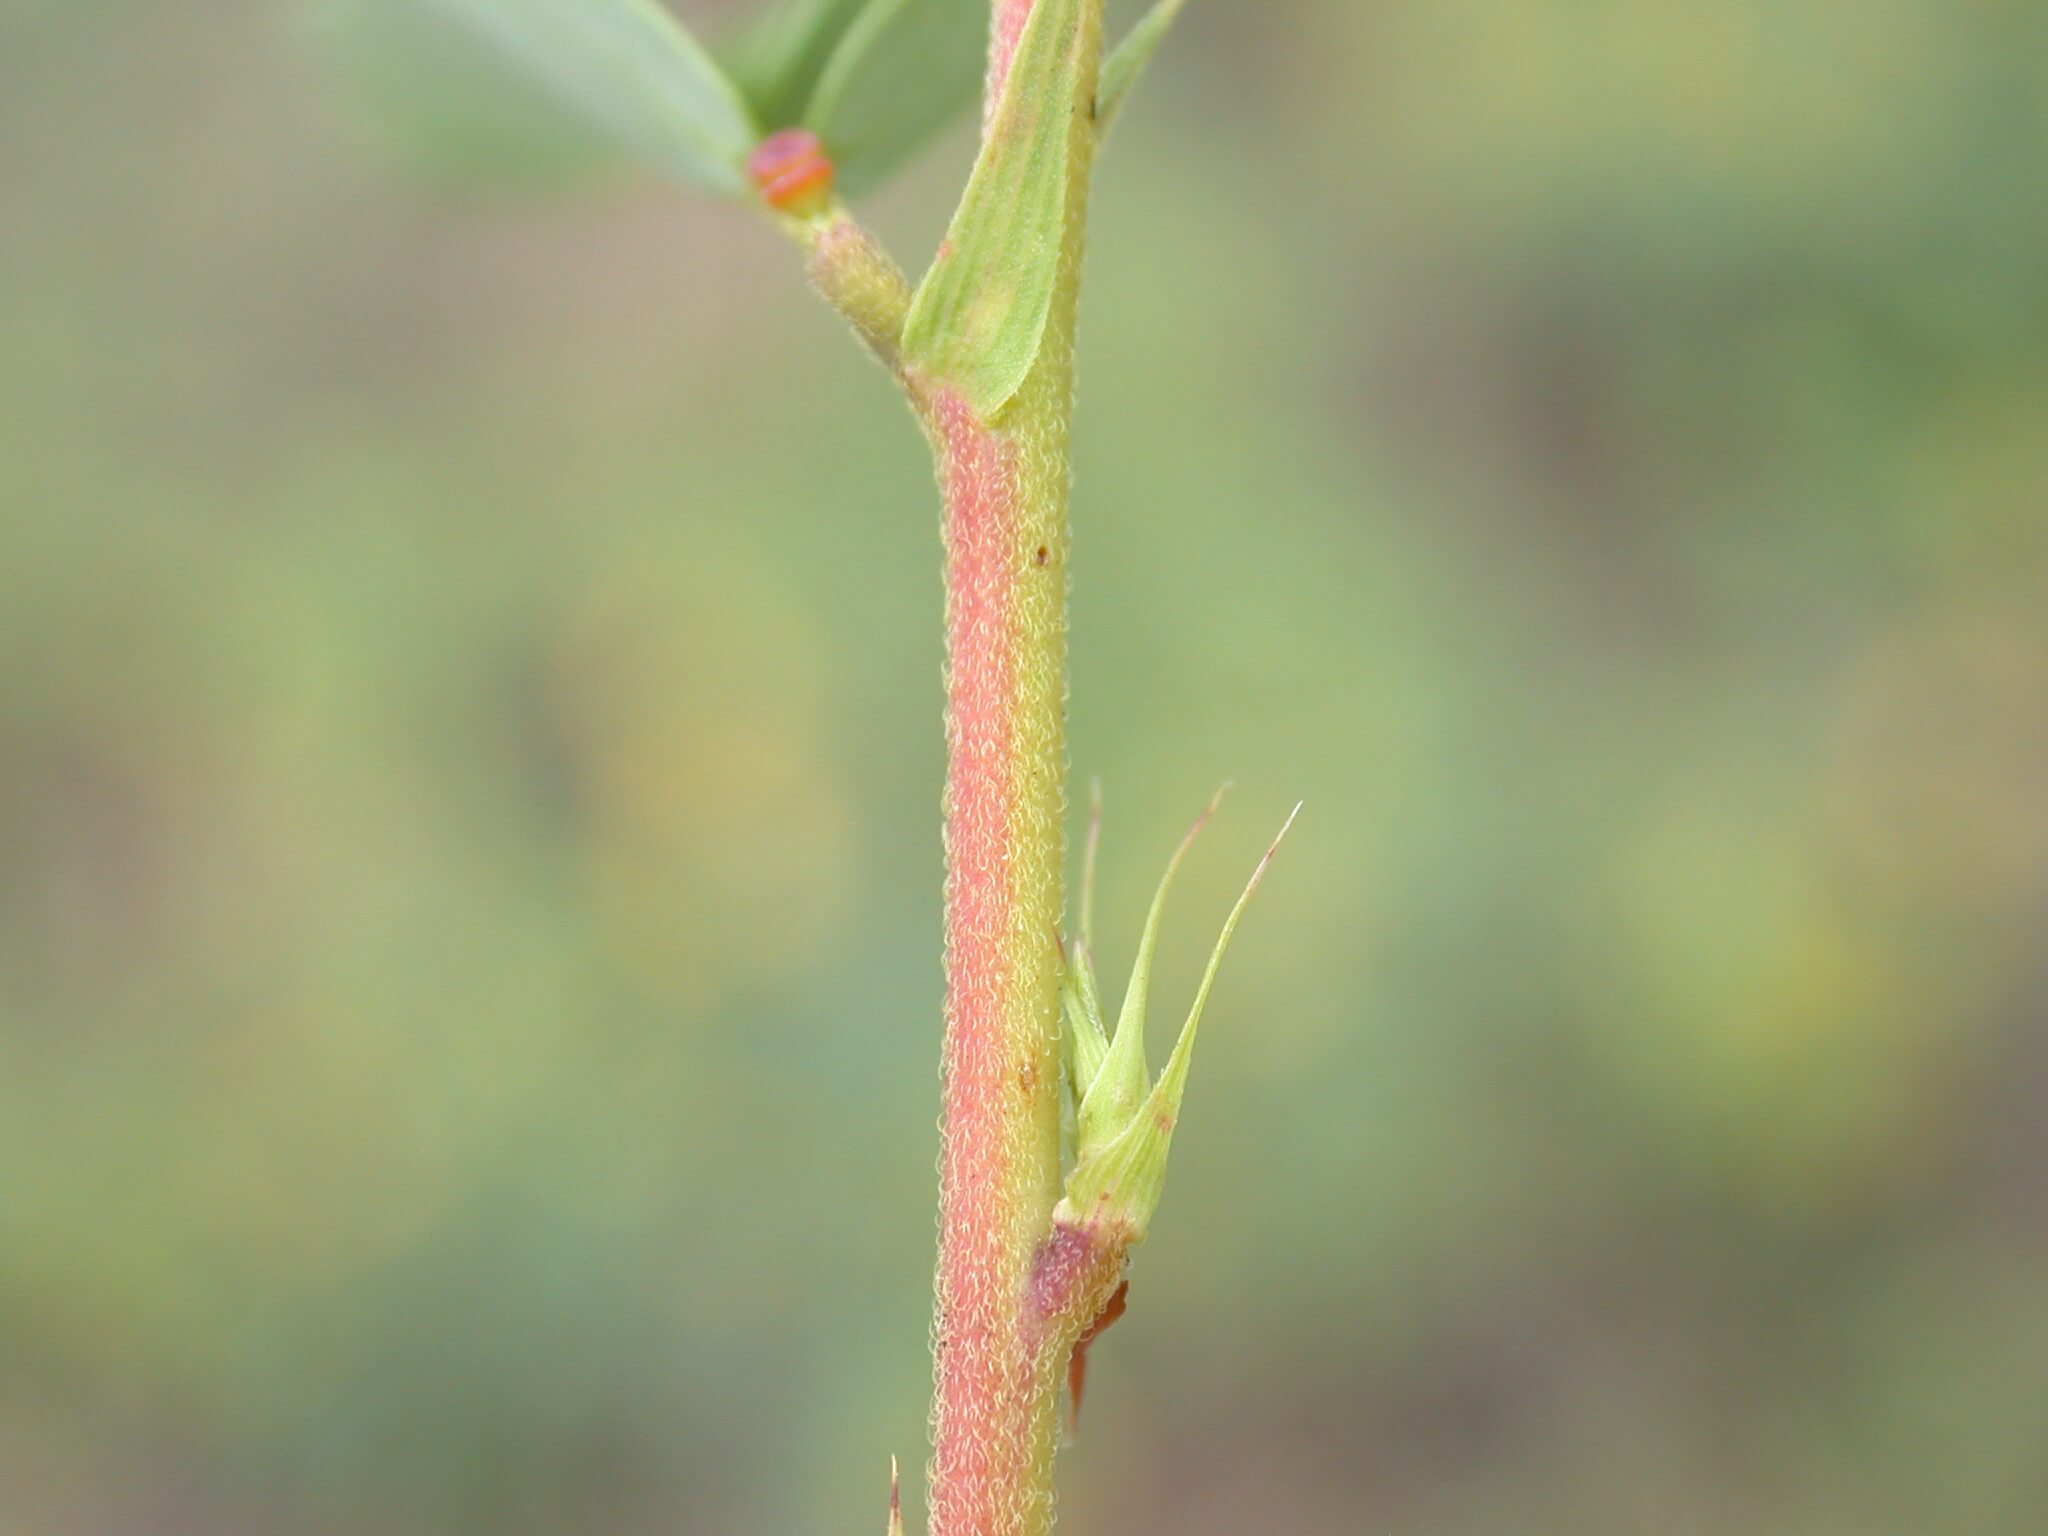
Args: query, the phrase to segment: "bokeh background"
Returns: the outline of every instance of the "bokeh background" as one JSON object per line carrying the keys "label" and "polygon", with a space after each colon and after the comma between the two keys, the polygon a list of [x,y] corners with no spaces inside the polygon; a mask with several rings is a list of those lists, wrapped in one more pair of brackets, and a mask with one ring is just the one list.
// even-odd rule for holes
{"label": "bokeh background", "polygon": [[[2030,1536],[2048,1524],[2048,19],[2020,1],[1201,0],[1148,79],[1104,166],[1086,322],[1075,606],[1074,766],[1107,785],[1106,949],[1125,955],[1162,856],[1216,780],[1240,786],[1178,895],[1160,986],[1170,1016],[1248,864],[1295,797],[1309,809],[1230,957],[1129,1318],[1097,1348],[1085,1438],[1064,1466],[1065,1528],[1080,1532]],[[396,1536],[879,1531],[889,1454],[921,1464],[937,1108],[937,521],[918,437],[764,226],[629,176],[532,195],[509,178],[420,175],[287,6],[11,0],[0,13],[0,1403],[0,1528],[13,1536]],[[934,243],[972,147],[965,124],[870,210],[906,257]]]}

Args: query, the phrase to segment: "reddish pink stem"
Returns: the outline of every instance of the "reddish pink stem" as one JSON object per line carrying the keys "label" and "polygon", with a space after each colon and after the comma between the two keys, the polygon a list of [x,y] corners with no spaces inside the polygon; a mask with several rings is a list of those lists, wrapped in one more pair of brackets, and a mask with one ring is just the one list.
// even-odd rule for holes
{"label": "reddish pink stem", "polygon": [[979,421],[959,397],[941,390],[927,405],[944,488],[947,596],[946,1013],[931,1536],[1036,1536],[1048,1528],[1060,1385],[1077,1337],[1102,1309],[1121,1277],[1122,1251],[1051,1222],[1059,1191],[1059,1013],[1065,661],[1066,466],[1036,427],[996,428]]}
{"label": "reddish pink stem", "polygon": [[985,117],[992,116],[999,101],[1026,22],[1035,0],[994,0],[989,65],[985,98]]}
{"label": "reddish pink stem", "polygon": [[960,1536],[997,1529],[988,1496],[1006,1479],[995,1463],[1015,1453],[987,1410],[1009,1387],[1004,1378],[1013,1367],[1004,1268],[1013,1181],[1006,1176],[1006,1029],[1012,806],[1011,698],[1014,663],[1010,618],[1014,595],[1004,566],[1016,525],[1014,473],[999,439],[977,430],[963,403],[951,398],[936,411],[944,464],[949,711],[946,810],[946,985],[941,1222],[933,1533]]}
{"label": "reddish pink stem", "polygon": [[[1122,1263],[1055,1234],[1051,1215],[1061,1193],[1059,1052],[1065,743],[1068,448],[1074,313],[1087,175],[1069,183],[1069,239],[1058,254],[1061,284],[1041,354],[1024,384],[992,422],[978,417],[959,394],[911,377],[938,460],[945,503],[947,622],[946,997],[941,1215],[930,1536],[1040,1536],[1049,1529],[1060,1386],[1075,1340],[1109,1300]],[[989,77],[991,107],[1007,81],[1033,0],[994,0]],[[1084,172],[1092,145],[1087,124],[1076,120],[1074,151]]]}

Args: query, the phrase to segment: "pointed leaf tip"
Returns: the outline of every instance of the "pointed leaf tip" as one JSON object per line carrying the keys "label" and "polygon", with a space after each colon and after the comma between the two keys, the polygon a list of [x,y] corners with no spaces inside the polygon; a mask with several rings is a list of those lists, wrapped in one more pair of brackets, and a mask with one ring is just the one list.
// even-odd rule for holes
{"label": "pointed leaf tip", "polygon": [[1261,858],[1225,922],[1209,960],[1181,1034],[1146,1106],[1150,1115],[1163,1117],[1169,1122],[1177,1120],[1195,1038],[1202,1015],[1225,954],[1239,922],[1263,880],[1283,842],[1303,807],[1298,802]]}
{"label": "pointed leaf tip", "polygon": [[1139,79],[1184,6],[1186,0],[1158,0],[1103,61],[1097,96],[1097,118],[1106,132],[1126,98]]}

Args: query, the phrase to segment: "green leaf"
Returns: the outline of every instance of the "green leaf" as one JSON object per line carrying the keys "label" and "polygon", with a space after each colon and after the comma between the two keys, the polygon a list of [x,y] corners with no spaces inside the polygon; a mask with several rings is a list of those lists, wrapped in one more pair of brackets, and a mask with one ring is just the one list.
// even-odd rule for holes
{"label": "green leaf", "polygon": [[913,368],[955,386],[978,416],[990,419],[1017,393],[1042,349],[1060,269],[1076,112],[1079,106],[1087,0],[1038,0],[1023,30],[1003,94],[944,245],[913,298],[904,336],[905,359]]}
{"label": "green leaf", "polygon": [[743,163],[758,137],[748,110],[732,82],[687,31],[655,0],[382,0],[387,4],[432,6],[461,23],[602,131],[612,143],[681,178],[722,193],[744,188]]}
{"label": "green leaf", "polygon": [[838,43],[803,114],[804,124],[817,134],[834,160],[842,184],[853,193],[873,186],[937,134],[975,99],[985,68],[988,24],[987,0],[866,0]]}
{"label": "green leaf", "polygon": [[799,124],[821,75],[854,19],[869,0],[781,0],[720,50],[735,83],[742,89],[763,132]]}
{"label": "green leaf", "polygon": [[437,7],[384,0],[327,0],[305,11],[317,40],[332,61],[375,146],[407,173],[438,183],[494,188],[569,183],[617,159],[603,140],[585,121],[493,50],[478,48],[474,34]]}
{"label": "green leaf", "polygon": [[1097,93],[1097,118],[1105,132],[1184,6],[1186,0],[1158,0],[1104,60]]}

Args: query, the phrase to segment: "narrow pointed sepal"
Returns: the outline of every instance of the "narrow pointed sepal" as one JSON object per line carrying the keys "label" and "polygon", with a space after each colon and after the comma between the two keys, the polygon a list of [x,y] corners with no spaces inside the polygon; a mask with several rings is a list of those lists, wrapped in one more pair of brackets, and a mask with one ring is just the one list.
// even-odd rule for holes
{"label": "narrow pointed sepal", "polygon": [[1167,898],[1186,855],[1218,808],[1229,786],[1224,785],[1183,838],[1169,862],[1150,907],[1113,1038],[1099,1073],[1090,1082],[1077,1113],[1078,1154],[1083,1160],[1118,1137],[1131,1120],[1145,1094],[1150,1077],[1144,1044],[1151,966]]}
{"label": "narrow pointed sepal", "polygon": [[1095,1082],[1109,1049],[1092,962],[1086,943],[1078,938],[1068,946],[1062,989],[1067,1082],[1076,1116],[1089,1086]]}
{"label": "narrow pointed sepal", "polygon": [[1302,807],[1297,803],[1261,859],[1228,916],[1209,959],[1188,1016],[1169,1060],[1147,1101],[1144,1118],[1164,1122],[1168,1127],[1177,1120],[1198,1029],[1223,958],[1238,925]]}
{"label": "narrow pointed sepal", "polygon": [[[1300,809],[1297,805],[1264,855],[1226,921],[1208,963],[1189,1014],[1165,1069],[1141,1102],[1104,1136],[1101,1123],[1092,1142],[1084,1128],[1080,1136],[1080,1152],[1055,1215],[1056,1223],[1075,1227],[1128,1247],[1142,1242],[1161,1198],[1173,1132],[1179,1120],[1191,1058],[1200,1022],[1223,958],[1236,928]],[[1149,945],[1164,893],[1156,899],[1134,986],[1140,984],[1149,965]],[[1114,1043],[1103,1076],[1111,1072],[1117,1047]]]}
{"label": "narrow pointed sepal", "polygon": [[900,1477],[897,1459],[891,1456],[891,1480],[889,1518],[886,1536],[903,1536],[903,1527],[901,1513]]}
{"label": "narrow pointed sepal", "polygon": [[1065,946],[1062,982],[1063,1054],[1070,1108],[1077,1126],[1081,1101],[1096,1079],[1108,1049],[1108,1039],[1092,957],[1095,880],[1102,824],[1103,807],[1100,780],[1090,785],[1090,818],[1084,846],[1080,896],[1078,935]]}
{"label": "narrow pointed sepal", "polygon": [[1101,783],[1098,777],[1090,783],[1090,816],[1084,847],[1079,915],[1079,942],[1083,948],[1093,950],[1093,918],[1096,878],[1103,819],[1103,796]]}
{"label": "narrow pointed sepal", "polygon": [[1107,55],[1101,67],[1097,98],[1097,119],[1102,131],[1106,131],[1183,8],[1186,0],[1158,0]]}

